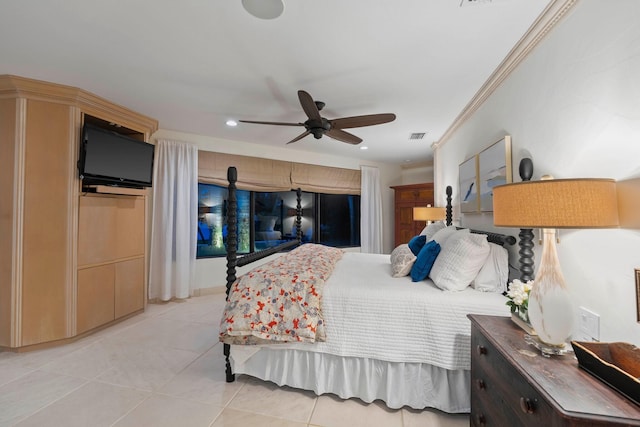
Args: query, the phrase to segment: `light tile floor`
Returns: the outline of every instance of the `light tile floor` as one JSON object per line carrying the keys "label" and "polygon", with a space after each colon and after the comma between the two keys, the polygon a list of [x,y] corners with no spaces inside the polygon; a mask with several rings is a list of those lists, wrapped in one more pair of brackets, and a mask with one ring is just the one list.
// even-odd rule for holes
{"label": "light tile floor", "polygon": [[314,427],[368,427],[469,426],[469,415],[450,415],[434,410],[390,410],[381,402],[366,404],[356,399],[342,400],[331,395],[316,396],[313,392],[297,390],[242,376],[233,383],[225,383],[222,345],[217,341],[219,320],[224,303],[224,294],[217,294],[192,298],[187,301],[148,305],[146,312],[76,342],[58,347],[24,353],[0,352],[0,426],[131,427],[135,426],[224,427]]}

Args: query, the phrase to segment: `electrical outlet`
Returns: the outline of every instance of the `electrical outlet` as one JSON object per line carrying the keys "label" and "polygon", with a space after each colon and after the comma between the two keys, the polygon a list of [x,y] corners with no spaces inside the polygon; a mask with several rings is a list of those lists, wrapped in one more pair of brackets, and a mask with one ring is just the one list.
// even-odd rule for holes
{"label": "electrical outlet", "polygon": [[599,341],[600,337],[600,329],[599,325],[600,321],[600,316],[597,314],[583,307],[579,307],[579,314],[580,318],[579,321],[579,325],[578,336],[574,339],[585,341]]}

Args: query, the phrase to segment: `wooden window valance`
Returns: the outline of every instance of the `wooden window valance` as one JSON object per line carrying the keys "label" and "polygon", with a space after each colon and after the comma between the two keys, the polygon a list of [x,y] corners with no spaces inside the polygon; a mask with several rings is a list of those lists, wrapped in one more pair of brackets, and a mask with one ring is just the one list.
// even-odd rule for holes
{"label": "wooden window valance", "polygon": [[360,184],[361,174],[360,170],[355,170],[314,165],[221,153],[200,150],[198,154],[198,181],[227,187],[227,170],[229,166],[235,166],[238,173],[237,188],[242,190],[257,191],[285,191],[299,188],[305,191],[332,194],[361,194]]}

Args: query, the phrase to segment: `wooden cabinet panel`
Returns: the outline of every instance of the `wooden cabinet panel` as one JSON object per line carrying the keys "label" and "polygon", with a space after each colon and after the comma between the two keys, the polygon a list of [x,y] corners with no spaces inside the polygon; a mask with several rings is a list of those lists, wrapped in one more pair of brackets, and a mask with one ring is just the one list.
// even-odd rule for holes
{"label": "wooden cabinet panel", "polygon": [[[109,267],[111,271],[110,276],[100,280],[99,291],[84,297],[96,308],[97,314],[83,322],[83,327],[92,328],[144,308],[145,262],[145,198],[140,196],[89,193],[80,197],[79,208],[78,263],[81,268],[83,265]],[[95,268],[79,269],[78,277],[89,274]],[[78,328],[80,333],[81,307],[78,303]],[[78,286],[78,300],[80,301],[80,286]],[[97,298],[100,294],[105,298]]]}
{"label": "wooden cabinet panel", "polygon": [[145,248],[145,199],[142,197],[126,196],[116,197],[116,244],[115,248],[116,252],[116,258],[124,258],[143,255]]}
{"label": "wooden cabinet panel", "polygon": [[80,196],[79,205],[78,257],[78,266],[88,265],[115,260],[117,252],[117,242],[115,230],[117,217],[116,213],[117,207],[114,199],[110,197],[91,194]]}
{"label": "wooden cabinet panel", "polygon": [[77,333],[85,332],[96,327],[114,320],[115,316],[114,311],[114,304],[115,296],[114,291],[115,273],[116,269],[114,263],[100,266],[78,270],[77,313]]}
{"label": "wooden cabinet panel", "polygon": [[28,99],[26,109],[27,123],[25,129],[23,220],[22,273],[22,344],[27,345],[64,338],[67,332],[67,284],[72,274],[69,259],[71,252],[71,189],[73,179],[72,165],[75,154],[74,136],[70,132],[71,112],[69,106]]}
{"label": "wooden cabinet panel", "polygon": [[120,259],[143,255],[145,251],[145,208],[144,197],[132,196],[121,196],[98,194],[88,194],[80,197],[78,248],[78,265],[81,266],[107,262],[112,262]]}
{"label": "wooden cabinet panel", "polygon": [[395,246],[408,242],[411,238],[420,233],[425,226],[426,221],[413,221],[413,207],[425,207],[428,205],[433,205],[433,183],[392,186],[395,192],[395,207],[394,211],[395,217]]}
{"label": "wooden cabinet panel", "polygon": [[17,103],[15,99],[0,99],[0,237],[0,297],[0,346],[9,346],[11,338],[12,292],[13,250],[14,233],[16,232],[13,225],[14,221],[14,182],[15,166],[14,162],[16,149],[15,139]]}
{"label": "wooden cabinet panel", "polygon": [[120,262],[115,265],[116,270],[115,275],[115,319],[142,309],[144,305],[144,257],[141,258]]}

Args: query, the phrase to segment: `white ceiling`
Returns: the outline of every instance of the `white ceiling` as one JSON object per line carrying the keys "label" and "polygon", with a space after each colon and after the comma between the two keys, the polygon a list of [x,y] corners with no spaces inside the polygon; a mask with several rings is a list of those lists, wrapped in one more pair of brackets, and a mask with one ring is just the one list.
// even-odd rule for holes
{"label": "white ceiling", "polygon": [[[224,124],[228,118],[299,123],[306,120],[296,93],[301,88],[327,104],[321,114],[327,118],[394,112],[398,118],[392,123],[348,130],[365,141],[357,147],[325,137],[316,141],[311,135],[287,148],[394,163],[431,161],[431,143],[439,139],[478,90],[548,4],[549,0],[481,0],[468,4],[470,0],[285,0],[284,14],[275,20],[258,19],[245,11],[240,0],[28,0],[6,0],[0,8],[0,74],[14,74],[78,87],[157,119],[163,129],[282,147],[305,128],[243,124],[231,129]],[[427,132],[423,140],[408,140],[412,132]]]}

